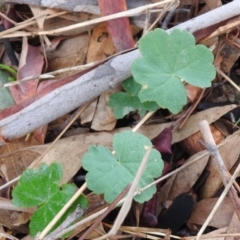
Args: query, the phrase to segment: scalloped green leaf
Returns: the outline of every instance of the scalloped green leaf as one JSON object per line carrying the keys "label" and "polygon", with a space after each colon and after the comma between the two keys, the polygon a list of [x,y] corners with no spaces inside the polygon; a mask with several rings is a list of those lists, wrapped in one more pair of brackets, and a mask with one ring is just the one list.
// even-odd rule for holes
{"label": "scalloped green leaf", "polygon": [[130,77],[123,82],[122,85],[124,89],[129,95],[134,96],[138,96],[138,92],[139,93],[141,89],[141,85],[135,81],[134,80],[132,76]]}
{"label": "scalloped green leaf", "polygon": [[[62,191],[59,191],[49,199],[48,203],[41,205],[38,210],[34,213],[32,217],[29,225],[30,231],[31,236],[36,236],[37,233],[42,231],[57,214],[64,206],[70,199],[73,196],[77,189],[74,185],[70,184],[66,184],[62,186]],[[55,225],[52,230],[52,231],[64,221],[67,217],[69,215],[76,209],[78,205],[83,208],[86,208],[88,203],[86,198],[84,196],[80,196],[68,210],[60,219]]]}
{"label": "scalloped green leaf", "polygon": [[160,107],[155,103],[157,102],[150,102],[142,103],[139,98],[138,94],[141,89],[141,85],[134,81],[132,77],[131,77],[124,81],[122,85],[124,89],[127,92],[118,92],[111,95],[110,98],[108,105],[113,108],[113,112],[116,118],[118,119],[122,118],[128,114],[129,113],[138,110],[140,115],[140,116],[144,116],[147,111],[154,111],[158,109]]}
{"label": "scalloped green leaf", "polygon": [[59,191],[58,183],[62,177],[63,172],[62,165],[54,163],[49,166],[46,164],[42,164],[38,170],[34,169],[27,169],[22,175],[17,186],[13,189],[12,196],[13,196],[12,203],[19,207],[30,207],[39,205],[48,201],[54,195]]}
{"label": "scalloped green leaf", "polygon": [[132,74],[136,82],[142,85],[141,89],[138,96],[142,102],[151,101],[155,101],[160,107],[169,109],[173,113],[178,113],[187,102],[186,90],[185,90],[183,81],[202,88],[211,86],[211,81],[215,78],[216,72],[213,62],[213,55],[209,49],[202,45],[195,45],[195,40],[193,35],[184,30],[182,31],[177,29],[173,30],[170,34],[161,29],[156,29],[139,40],[139,49],[142,54],[142,58],[135,60],[132,65]]}
{"label": "scalloped green leaf", "polygon": [[[88,171],[86,178],[88,188],[97,194],[104,194],[104,197],[107,202],[112,202],[134,178],[139,167],[145,152],[144,146],[152,146],[151,142],[148,138],[141,134],[129,131],[125,131],[120,133],[115,134],[113,140],[113,147],[115,154],[105,147],[101,146],[91,146],[88,152],[84,156],[82,160],[83,168]],[[161,175],[163,167],[163,162],[160,153],[152,148],[146,169],[139,183],[139,188],[144,187],[154,181],[153,180]],[[135,196],[135,200],[141,203],[150,199],[156,191],[156,187],[152,185],[152,187],[143,192],[139,195]]]}
{"label": "scalloped green leaf", "polygon": [[[34,169],[27,169],[22,175],[17,186],[13,189],[12,196],[13,196],[12,203],[19,207],[27,207],[40,206],[34,213],[31,219],[29,226],[31,235],[34,236],[45,228],[53,218],[74,194],[77,188],[71,184],[67,184],[63,185],[61,189],[58,184],[62,177],[63,173],[63,169],[61,164],[57,163],[53,163],[49,166],[46,164],[42,164],[38,170]],[[76,209],[77,205],[83,208],[85,208],[87,204],[87,201],[84,196],[80,196],[55,226],[56,227],[64,221],[68,215]]]}

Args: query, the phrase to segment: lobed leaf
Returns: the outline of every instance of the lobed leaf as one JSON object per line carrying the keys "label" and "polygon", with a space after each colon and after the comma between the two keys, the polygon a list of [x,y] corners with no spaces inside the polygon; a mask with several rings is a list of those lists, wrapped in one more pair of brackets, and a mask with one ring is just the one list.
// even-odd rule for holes
{"label": "lobed leaf", "polygon": [[63,172],[62,165],[54,163],[49,166],[46,164],[42,164],[38,170],[32,169],[27,169],[22,175],[17,186],[13,190],[12,194],[13,198],[12,203],[19,207],[30,207],[39,205],[48,201],[52,196],[56,194],[59,190],[58,182],[59,182],[62,176]]}
{"label": "lobed leaf", "polygon": [[[145,153],[145,149],[144,146],[152,146],[152,145],[149,139],[143,135],[129,131],[124,131],[124,132],[115,134],[113,141],[114,154],[108,149],[102,146],[92,146],[84,156],[82,162],[84,169],[88,171],[86,178],[88,188],[97,194],[104,194],[104,197],[107,202],[111,202],[120,194],[127,184],[133,181],[140,164]],[[152,148],[146,169],[142,177],[138,187],[141,188],[153,182],[153,178],[157,178],[161,175],[163,164],[160,153]],[[153,186],[134,198],[138,202],[143,202],[149,200],[156,191],[156,187]]]}
{"label": "lobed leaf", "polygon": [[178,113],[187,102],[186,90],[185,90],[183,81],[202,88],[205,87],[209,87],[216,74],[215,68],[213,65],[213,56],[210,50],[206,47],[202,45],[195,45],[195,40],[192,34],[176,29],[169,34],[165,31],[161,29],[156,29],[139,40],[139,48],[142,54],[142,58],[135,60],[132,65],[132,74],[136,82],[142,85],[139,95],[141,102],[154,101],[162,108],[167,108],[174,113]]}
{"label": "lobed leaf", "polygon": [[[59,191],[54,195],[50,198],[48,202],[40,206],[38,210],[34,213],[32,217],[29,225],[30,231],[31,236],[35,236],[37,233],[42,231],[57,214],[59,212],[75,193],[77,188],[73,185],[69,184],[66,184],[62,187],[62,191]],[[85,197],[84,196],[80,196],[68,210],[60,219],[55,225],[52,230],[53,230],[63,222],[66,218],[69,215],[76,209],[78,205],[82,207],[82,208],[86,208],[87,206],[87,201]]]}
{"label": "lobed leaf", "polygon": [[[76,191],[77,188],[74,185],[68,184],[63,185],[61,190],[58,184],[62,177],[63,173],[62,165],[58,163],[54,163],[49,166],[43,163],[38,170],[32,169],[27,169],[22,175],[17,186],[14,189],[12,193],[13,196],[12,203],[17,206],[22,207],[28,207],[39,206],[38,210],[35,211],[31,219],[29,226],[31,235],[34,236],[39,232],[43,230],[73,195]],[[83,208],[85,208],[87,204],[87,201],[84,196],[80,196],[55,226],[55,228],[65,220],[68,215],[76,209],[77,205]]]}
{"label": "lobed leaf", "polygon": [[116,118],[118,119],[122,118],[132,111],[134,111],[138,110],[140,115],[140,116],[144,116],[147,111],[154,111],[158,109],[160,107],[154,102],[149,102],[141,103],[140,98],[139,100],[138,94],[141,89],[141,85],[135,82],[131,76],[130,78],[124,81],[122,85],[126,92],[118,92],[111,95],[110,98],[108,105],[113,108],[113,112]]}

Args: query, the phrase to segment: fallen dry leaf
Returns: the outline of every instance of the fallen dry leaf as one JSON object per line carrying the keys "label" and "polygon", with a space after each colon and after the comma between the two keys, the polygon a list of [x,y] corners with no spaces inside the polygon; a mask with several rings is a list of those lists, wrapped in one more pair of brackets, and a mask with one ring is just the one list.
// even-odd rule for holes
{"label": "fallen dry leaf", "polygon": [[[238,158],[239,154],[240,129],[238,131],[231,135],[226,138],[225,141],[220,144],[219,149],[218,147],[221,156],[227,169],[230,171],[230,170],[236,162]],[[215,165],[212,160],[211,161],[210,160],[206,169],[210,173],[207,179],[201,189],[200,196],[202,198],[209,198],[213,196],[222,184],[222,181],[221,181],[217,170]]]}
{"label": "fallen dry leaf", "polygon": [[[231,234],[238,233],[240,232],[239,220],[236,213],[234,212],[232,216],[231,220],[228,226],[227,233]],[[230,237],[226,237],[225,240],[231,240],[234,238]]]}
{"label": "fallen dry leaf", "polygon": [[[22,50],[21,55],[19,63],[19,69],[17,75],[17,80],[20,80],[26,77],[33,76],[37,76],[41,74],[43,67],[44,63],[44,59],[40,51],[39,47],[34,47],[28,44],[26,36],[24,39],[23,37]],[[28,99],[36,94],[38,85],[39,79],[35,79],[23,82],[22,81],[19,85],[15,85],[10,87],[9,88],[11,92],[12,96],[17,104],[18,104],[22,102],[27,99]]]}
{"label": "fallen dry leaf", "polygon": [[[232,216],[234,212],[234,208],[231,201],[227,196],[222,202],[208,225],[213,227],[220,228],[228,226],[232,218]],[[219,198],[213,198],[209,199],[204,199],[197,202],[196,203],[192,213],[188,221],[188,223],[193,224],[202,225],[212,210],[218,199]]]}
{"label": "fallen dry leaf", "polygon": [[[26,217],[21,217],[22,213],[20,212],[11,211],[0,209],[0,223],[1,225],[6,227],[10,229],[19,233],[28,233],[28,227],[23,224],[29,222],[30,216],[29,214],[25,214],[24,216],[28,216],[28,220]],[[19,218],[23,219],[23,221],[19,221]],[[18,225],[15,225],[16,224]]]}
{"label": "fallen dry leaf", "polygon": [[[131,48],[134,47],[135,43],[132,36],[132,33],[130,25],[129,18],[125,17],[124,17],[112,20],[106,22],[108,30],[116,50],[116,52],[120,52]],[[120,12],[128,10],[127,9],[126,0],[120,0],[116,1],[108,0],[98,0],[98,2],[101,13],[102,16],[106,16],[112,14]]]}
{"label": "fallen dry leaf", "polygon": [[[181,142],[181,145],[186,152],[190,154],[190,156],[205,149],[205,147],[201,144],[200,144],[199,140],[202,139],[202,136],[199,130],[198,132],[197,132],[185,139]],[[217,144],[221,143],[224,139],[225,136],[223,135],[221,131],[218,130],[214,125],[210,125],[210,128],[213,136],[216,143]]]}
{"label": "fallen dry leaf", "polygon": [[[99,133],[90,133],[82,134],[62,139],[59,140],[49,151],[41,160],[41,161],[37,163],[36,168],[43,163],[50,164],[54,162],[62,163],[64,172],[63,177],[60,184],[67,183],[76,173],[80,169],[81,165],[81,159],[91,145],[95,145],[100,144],[111,148],[112,143],[112,139],[113,135],[110,133],[104,132]],[[41,154],[46,151],[49,145],[47,143],[46,145],[34,146],[26,149],[27,151],[31,151],[35,153]],[[30,166],[36,165],[34,161]]]}
{"label": "fallen dry leaf", "polygon": [[106,25],[105,23],[100,23],[94,27],[89,44],[89,46],[87,56],[87,63],[89,63],[105,59],[105,58],[114,54],[115,50],[111,39],[107,30]]}
{"label": "fallen dry leaf", "polygon": [[116,92],[118,92],[121,87],[119,87],[112,90],[107,91],[104,93],[100,95],[99,99],[95,113],[92,123],[91,128],[97,131],[109,131],[113,130],[116,124],[116,119],[113,113],[113,109],[108,106],[108,103],[110,95]]}
{"label": "fallen dry leaf", "polygon": [[168,200],[172,200],[177,196],[182,193],[189,192],[193,186],[196,182],[203,171],[208,161],[209,157],[209,153],[205,150],[194,155],[187,160],[186,163],[190,162],[196,159],[200,159],[198,161],[192,164],[185,168],[181,171],[175,174],[168,179],[166,183],[162,186],[160,191],[158,195],[159,196],[158,201],[158,206],[159,206],[157,211],[160,212],[162,209],[162,204],[166,202]]}
{"label": "fallen dry leaf", "polygon": [[204,111],[199,112],[191,116],[183,127],[180,131],[174,131],[177,133],[173,134],[173,142],[178,142],[188,137],[199,130],[198,123],[203,120],[207,120],[209,123],[209,124],[215,121],[225,114],[226,113],[237,107],[237,105],[231,104],[233,105],[228,105],[219,107],[211,108]]}
{"label": "fallen dry leaf", "polygon": [[82,113],[80,116],[81,120],[81,124],[84,125],[86,123],[87,123],[91,122],[94,116],[95,111],[96,109],[97,103],[97,99],[95,100],[93,100],[89,105]]}
{"label": "fallen dry leaf", "polygon": [[[47,57],[49,65],[48,67],[48,71],[54,71],[59,69],[81,65],[84,63],[88,49],[88,43],[90,38],[89,34],[83,34],[64,40],[63,39],[55,51],[51,52],[47,52]],[[63,75],[60,76],[62,77],[70,74],[67,72]]]}
{"label": "fallen dry leaf", "polygon": [[[111,39],[107,31],[106,25],[105,23],[101,23],[94,27],[91,37],[88,50],[87,57],[87,63],[89,63],[99,61],[105,59],[109,56],[113,54],[114,54],[115,50]],[[86,109],[85,109],[81,115],[81,123],[83,124],[92,121],[95,114],[96,108],[98,102],[96,98]],[[104,123],[105,117],[101,119],[96,119],[95,122],[100,121],[102,121],[103,125],[105,125],[108,123]],[[111,114],[110,118],[114,118],[113,114],[109,112],[109,108],[108,111],[108,115]],[[101,130],[100,127],[99,129],[95,129],[97,130]],[[106,112],[105,115],[107,114]]]}
{"label": "fallen dry leaf", "polygon": [[[99,238],[104,235],[106,234],[106,232],[104,228],[102,223],[100,223],[91,233],[87,235],[86,239],[94,239]],[[80,235],[79,236],[80,238]]]}
{"label": "fallen dry leaf", "polygon": [[[200,130],[197,123],[205,119],[206,120],[210,123],[211,123],[215,121],[228,112],[237,107],[238,106],[233,104],[231,105],[211,108],[197,113],[190,116],[190,117],[184,126],[180,131],[176,127],[173,131],[173,136],[172,143],[180,142],[181,141],[190,136]],[[161,124],[145,125],[143,126],[137,131],[147,136],[148,138],[152,139],[158,135],[164,128],[169,127],[174,123],[168,123]]]}
{"label": "fallen dry leaf", "polygon": [[24,151],[18,150],[20,151],[13,152],[10,154],[4,157],[0,157],[0,173],[1,177],[5,179],[7,181],[9,181],[21,175],[27,168],[39,155],[38,153],[25,150]]}

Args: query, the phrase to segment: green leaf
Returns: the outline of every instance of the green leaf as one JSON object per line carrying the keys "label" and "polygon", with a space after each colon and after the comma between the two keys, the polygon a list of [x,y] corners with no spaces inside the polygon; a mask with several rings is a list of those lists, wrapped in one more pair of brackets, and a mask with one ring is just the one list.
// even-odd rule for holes
{"label": "green leaf", "polygon": [[54,195],[59,191],[58,183],[62,177],[63,172],[62,165],[54,163],[49,166],[45,164],[41,165],[39,170],[31,169],[27,169],[22,175],[17,186],[14,189],[12,193],[13,198],[12,203],[19,207],[30,207],[39,205],[48,201]]}
{"label": "green leaf", "polygon": [[141,85],[135,81],[134,80],[132,76],[130,77],[123,82],[122,85],[124,89],[129,95],[134,96],[138,96],[138,92],[139,93],[141,89]]}
{"label": "green leaf", "polygon": [[[62,177],[63,173],[62,165],[58,163],[54,163],[49,166],[43,163],[38,170],[32,169],[27,169],[22,175],[17,186],[14,189],[12,193],[13,198],[12,201],[13,204],[19,207],[27,207],[40,206],[36,212],[32,216],[29,227],[31,235],[35,235],[46,227],[53,218],[67,202],[73,195],[76,191],[76,187],[74,185],[68,184],[63,185],[61,190],[58,184]],[[74,203],[71,207],[59,221],[54,228],[55,228],[65,220],[68,215],[76,209],[77,205],[80,205],[80,207],[85,208],[87,204],[85,197],[80,196]]]}
{"label": "green leaf", "polygon": [[[115,154],[111,153],[111,151],[105,147],[101,146],[92,146],[84,156],[82,162],[84,169],[88,171],[86,178],[88,188],[97,194],[101,194],[104,193],[104,197],[107,202],[111,202],[120,194],[127,184],[133,181],[140,164],[145,153],[145,149],[144,146],[152,146],[152,144],[148,138],[143,135],[129,131],[123,131],[125,132],[114,134],[113,146]],[[160,153],[152,148],[146,169],[138,186],[141,188],[154,181],[152,179],[160,176],[162,172],[163,164]],[[134,197],[134,199],[141,203],[150,199],[156,191],[156,187],[154,186]]]}
{"label": "green leaf", "polygon": [[148,111],[154,111],[158,109],[159,107],[155,102],[151,102],[141,103],[141,102],[138,97],[138,94],[141,88],[141,85],[135,82],[131,76],[130,78],[124,81],[122,85],[126,92],[118,92],[111,95],[110,98],[108,105],[113,108],[113,112],[116,118],[118,119],[122,118],[132,111],[134,111],[138,110],[140,115],[140,116],[144,116],[147,110]]}
{"label": "green leaf", "polygon": [[[76,191],[76,187],[70,184],[66,184],[62,186],[62,191],[59,191],[49,199],[48,203],[46,203],[40,206],[38,210],[34,213],[31,219],[31,221],[29,225],[31,235],[34,236],[39,232],[43,230],[56,215],[70,199],[73,196]],[[53,230],[63,222],[67,217],[69,215],[76,209],[78,205],[82,207],[82,208],[86,208],[87,206],[87,201],[85,197],[84,196],[80,196],[68,210],[60,219],[55,225],[52,230]]]}
{"label": "green leaf", "polygon": [[[3,88],[0,88],[0,110],[6,108],[15,104],[15,101],[14,101],[8,88],[1,87]],[[7,83],[9,82],[8,79],[11,76],[8,73],[2,70],[0,70],[0,87]]]}
{"label": "green leaf", "polygon": [[187,102],[186,91],[184,87],[183,81],[202,88],[211,86],[211,81],[215,78],[216,72],[215,68],[213,65],[213,56],[210,50],[206,47],[202,45],[195,45],[195,40],[192,34],[176,29],[169,34],[165,30],[157,29],[144,36],[139,42],[139,48],[143,57],[134,61],[132,65],[132,74],[136,82],[142,85],[139,95],[141,102],[154,101],[162,108],[167,108],[174,113],[178,113]]}
{"label": "green leaf", "polygon": [[118,92],[113,94],[112,94],[108,103],[108,106],[112,107],[113,109],[114,116],[118,119],[120,119],[132,111],[136,111],[141,103],[138,97],[129,95],[128,93],[122,92]]}

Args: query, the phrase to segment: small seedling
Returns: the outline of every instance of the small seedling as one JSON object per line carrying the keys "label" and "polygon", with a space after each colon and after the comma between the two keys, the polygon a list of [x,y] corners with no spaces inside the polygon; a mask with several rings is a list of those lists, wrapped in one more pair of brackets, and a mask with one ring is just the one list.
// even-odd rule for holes
{"label": "small seedling", "polygon": [[[84,156],[82,161],[83,167],[87,171],[86,180],[88,188],[97,194],[104,194],[105,202],[112,202],[123,190],[129,183],[133,181],[140,164],[145,153],[145,146],[149,146],[152,147],[152,143],[148,138],[141,134],[128,131],[123,131],[123,132],[115,134],[113,140],[114,155],[108,148],[101,146],[91,146],[88,152]],[[153,182],[153,178],[161,177],[163,166],[163,162],[160,154],[157,150],[153,149],[151,151],[146,169],[143,174],[138,187],[142,188]],[[140,194],[135,196],[134,200],[141,203],[149,200],[156,191],[156,187],[152,186]]]}
{"label": "small seedling", "polygon": [[[13,204],[19,207],[31,207],[38,206],[38,210],[35,211],[31,219],[29,226],[31,235],[35,236],[39,231],[40,233],[55,216],[75,193],[77,189],[74,185],[70,184],[65,184],[60,188],[58,184],[62,177],[63,173],[62,164],[54,163],[49,166],[43,163],[39,169],[40,170],[31,169],[27,169],[22,175],[17,186],[14,189],[12,193],[13,198],[12,201]],[[71,207],[54,227],[55,228],[61,224],[65,220],[67,216],[75,210],[78,205],[83,208],[87,208],[87,201],[84,196],[80,196]]]}
{"label": "small seedling", "polygon": [[202,45],[195,45],[195,41],[194,36],[186,31],[175,29],[169,34],[165,31],[161,29],[156,29],[139,40],[139,49],[142,54],[142,58],[136,59],[132,65],[132,72],[133,80],[129,81],[123,83],[123,87],[126,91],[125,96],[121,93],[115,93],[110,98],[109,106],[113,108],[116,118],[121,118],[130,111],[138,109],[141,115],[145,110],[153,111],[159,108],[164,108],[168,109],[175,114],[181,111],[183,107],[187,102],[187,96],[184,84],[185,82],[202,88],[211,86],[211,81],[215,78],[216,72],[213,62],[213,55],[209,49]]}

